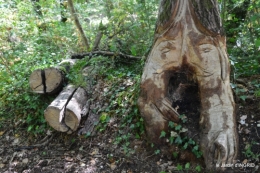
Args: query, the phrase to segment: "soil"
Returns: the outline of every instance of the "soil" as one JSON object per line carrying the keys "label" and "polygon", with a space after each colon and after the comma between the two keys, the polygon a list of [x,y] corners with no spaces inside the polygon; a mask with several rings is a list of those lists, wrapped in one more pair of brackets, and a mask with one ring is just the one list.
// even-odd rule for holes
{"label": "soil", "polygon": [[[36,136],[26,132],[26,128],[21,125],[13,124],[11,120],[4,123],[0,130],[0,173],[54,173],[109,173],[113,172],[118,173],[159,173],[160,171],[171,172],[182,172],[177,170],[177,165],[182,163],[180,159],[175,159],[167,154],[167,146],[160,154],[155,154],[154,148],[148,143],[145,134],[139,139],[131,138],[129,141],[128,152],[126,153],[123,145],[114,143],[114,141],[118,135],[118,129],[117,125],[121,121],[115,118],[113,122],[109,123],[105,130],[101,132],[97,130],[93,131],[91,136],[79,135],[76,132],[69,135],[67,134],[49,130],[43,135]],[[259,166],[260,142],[260,99],[255,97],[251,91],[255,88],[250,82],[260,79],[257,77],[253,79],[240,79],[242,84],[238,84],[234,90],[238,88],[243,88],[245,92],[236,94],[237,112],[237,125],[239,137],[239,148],[238,163],[245,163],[234,169],[234,172],[260,172]],[[198,113],[194,110],[194,116],[188,117],[189,134],[194,136],[198,128]],[[89,107],[95,108],[104,106],[97,95],[97,101]],[[184,113],[197,107],[191,105],[182,110]],[[196,85],[190,85],[186,91],[196,90]],[[97,94],[103,91],[103,87],[95,86]],[[185,82],[181,81],[172,87],[179,87],[179,83],[182,82],[185,86]],[[191,165],[193,171],[186,172],[196,172],[194,168],[197,164]],[[243,94],[248,97],[239,97]],[[195,94],[192,92],[187,95]]]}

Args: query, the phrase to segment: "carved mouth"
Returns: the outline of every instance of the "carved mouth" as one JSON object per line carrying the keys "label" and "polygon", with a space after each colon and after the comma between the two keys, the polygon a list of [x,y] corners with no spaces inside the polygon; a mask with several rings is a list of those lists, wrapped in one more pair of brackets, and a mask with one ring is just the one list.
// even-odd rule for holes
{"label": "carved mouth", "polygon": [[184,134],[187,136],[194,139],[195,141],[199,143],[199,121],[200,117],[201,101],[199,95],[199,89],[197,81],[193,79],[192,75],[188,73],[184,70],[177,72],[172,75],[169,81],[168,92],[168,96],[169,98],[172,102],[172,107],[181,115],[185,115],[187,118],[187,122],[181,125],[188,129],[187,134]]}

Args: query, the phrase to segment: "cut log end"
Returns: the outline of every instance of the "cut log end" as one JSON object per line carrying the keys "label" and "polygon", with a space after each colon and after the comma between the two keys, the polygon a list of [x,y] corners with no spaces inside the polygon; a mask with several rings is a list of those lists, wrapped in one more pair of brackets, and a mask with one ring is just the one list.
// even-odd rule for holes
{"label": "cut log end", "polygon": [[67,110],[66,113],[65,118],[65,122],[66,126],[68,126],[72,131],[76,131],[79,126],[81,118],[81,116],[74,113],[74,112]]}
{"label": "cut log end", "polygon": [[86,91],[82,88],[75,88],[74,86],[68,85],[58,96],[46,109],[44,113],[45,119],[49,125],[58,131],[70,133],[76,131],[78,128],[80,123],[82,111],[87,103],[87,95]]}
{"label": "cut log end", "polygon": [[67,110],[65,113],[64,118],[64,120],[60,122],[60,113],[61,111],[55,107],[49,106],[46,110],[44,114],[46,120],[48,124],[56,130],[62,132],[76,131],[79,126],[79,125],[81,118],[71,111]]}
{"label": "cut log end", "polygon": [[45,110],[45,111],[44,115],[45,119],[50,126],[54,128],[54,129],[58,131],[65,132],[69,130],[68,127],[67,127],[63,124],[59,122],[59,120],[60,110],[57,108],[50,106]]}
{"label": "cut log end", "polygon": [[30,87],[33,92],[36,93],[44,94],[49,93],[54,93],[58,91],[62,88],[62,86],[64,79],[64,75],[62,71],[56,68],[51,67],[43,70],[40,69],[33,71],[29,79]]}

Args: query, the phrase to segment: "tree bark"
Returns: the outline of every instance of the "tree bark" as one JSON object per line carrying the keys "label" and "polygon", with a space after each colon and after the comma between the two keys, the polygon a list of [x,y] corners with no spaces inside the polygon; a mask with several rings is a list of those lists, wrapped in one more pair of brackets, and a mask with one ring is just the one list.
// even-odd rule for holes
{"label": "tree bark", "polygon": [[[233,164],[236,160],[238,148],[238,140],[235,117],[235,105],[230,85],[229,75],[230,71],[229,62],[226,51],[226,45],[217,2],[216,0],[162,0],[160,5],[158,19],[156,26],[155,39],[153,46],[145,65],[141,81],[141,93],[138,102],[140,111],[145,121],[146,131],[152,142],[159,144],[165,143],[160,137],[161,131],[168,131],[168,121],[179,123],[179,111],[185,103],[180,104],[176,107],[171,107],[186,97],[183,93],[187,92],[186,88],[197,83],[200,102],[200,120],[198,120],[200,125],[200,144],[207,170],[224,170],[225,168],[220,166],[223,164]],[[177,79],[177,76],[181,74],[183,75],[180,80],[170,80]],[[172,85],[171,91],[169,92]]]}
{"label": "tree bark", "polygon": [[57,97],[46,109],[44,113],[44,116],[48,124],[56,130],[59,131],[64,132],[71,133],[77,130],[79,126],[82,114],[87,102],[87,95],[86,91],[82,88],[76,88],[75,86],[69,85],[60,93]]}

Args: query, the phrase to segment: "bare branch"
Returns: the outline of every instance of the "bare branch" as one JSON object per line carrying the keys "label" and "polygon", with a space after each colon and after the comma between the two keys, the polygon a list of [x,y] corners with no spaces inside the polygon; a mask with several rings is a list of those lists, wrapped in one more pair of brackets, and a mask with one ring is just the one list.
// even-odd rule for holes
{"label": "bare branch", "polygon": [[71,56],[71,59],[81,59],[85,57],[85,56],[89,56],[90,58],[95,55],[110,56],[111,58],[111,56],[123,58],[133,60],[139,60],[142,58],[140,57],[136,57],[131,55],[127,55],[120,52],[116,52],[102,51],[92,51],[94,52],[90,52],[79,54],[75,54]]}
{"label": "bare branch", "polygon": [[89,44],[85,34],[82,27],[80,23],[74,7],[72,0],[68,0],[68,4],[70,9],[71,15],[74,21],[76,26],[79,31],[84,44],[85,45],[87,50],[89,49]]}

